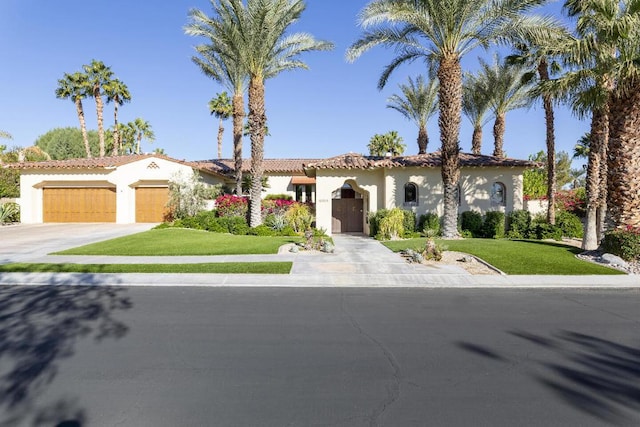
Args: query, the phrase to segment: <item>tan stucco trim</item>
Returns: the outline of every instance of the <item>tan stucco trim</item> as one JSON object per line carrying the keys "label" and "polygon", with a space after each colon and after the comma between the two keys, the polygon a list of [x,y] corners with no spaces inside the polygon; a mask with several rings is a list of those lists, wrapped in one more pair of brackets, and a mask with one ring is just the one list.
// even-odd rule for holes
{"label": "tan stucco trim", "polygon": [[70,181],[72,180],[65,181],[61,180],[59,181],[42,181],[32,186],[34,188],[93,188],[98,187],[115,188],[116,184],[110,182],[105,180],[87,181]]}
{"label": "tan stucco trim", "polygon": [[169,180],[139,180],[129,184],[129,187],[133,188],[142,187],[167,187],[169,183]]}

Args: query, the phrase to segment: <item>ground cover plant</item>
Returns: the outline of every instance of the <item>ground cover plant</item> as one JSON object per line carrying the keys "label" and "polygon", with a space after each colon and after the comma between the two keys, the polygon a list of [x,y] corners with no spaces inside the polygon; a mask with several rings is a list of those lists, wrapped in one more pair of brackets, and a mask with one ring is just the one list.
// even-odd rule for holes
{"label": "ground cover plant", "polygon": [[36,272],[73,273],[205,273],[228,274],[289,274],[292,267],[292,262],[255,262],[251,263],[233,262],[223,263],[203,263],[181,264],[87,264],[65,263],[13,263],[0,265],[0,272],[27,272],[32,273]]}
{"label": "ground cover plant", "polygon": [[131,256],[176,256],[221,255],[252,254],[276,254],[279,247],[285,244],[298,242],[301,238],[295,237],[274,236],[270,237],[213,233],[197,230],[177,228],[166,228],[164,229],[155,229],[144,232],[91,244],[55,253],[57,255],[90,255]]}
{"label": "ground cover plant", "polygon": [[[525,240],[485,239],[464,239],[462,240],[437,240],[449,250],[468,253],[478,257],[499,269],[507,274],[518,275],[562,275],[625,274],[617,270],[587,262],[576,258],[575,255],[581,253],[581,249],[559,243]],[[424,251],[425,238],[396,241],[383,242],[386,246],[395,252],[410,249],[417,251]]]}

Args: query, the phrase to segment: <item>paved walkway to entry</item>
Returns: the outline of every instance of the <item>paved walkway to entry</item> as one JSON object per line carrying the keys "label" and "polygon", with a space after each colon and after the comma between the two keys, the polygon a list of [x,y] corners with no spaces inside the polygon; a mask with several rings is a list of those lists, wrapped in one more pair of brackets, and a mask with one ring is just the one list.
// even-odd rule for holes
{"label": "paved walkway to entry", "polygon": [[449,265],[434,266],[410,264],[374,239],[360,235],[333,235],[336,248],[335,253],[306,252],[263,255],[190,256],[180,257],[82,256],[53,256],[48,253],[110,238],[146,230],[153,226],[148,224],[117,225],[95,224],[56,225],[20,226],[0,228],[3,245],[0,255],[0,263],[17,262],[84,263],[108,264],[131,263],[185,263],[287,261],[294,262],[290,275],[229,274],[136,274],[26,273],[0,273],[0,284],[111,284],[161,286],[303,286],[316,287],[339,286],[366,287],[456,287],[465,288],[482,287],[499,288],[530,287],[619,288],[640,288],[640,276],[526,276],[472,275],[460,267]]}

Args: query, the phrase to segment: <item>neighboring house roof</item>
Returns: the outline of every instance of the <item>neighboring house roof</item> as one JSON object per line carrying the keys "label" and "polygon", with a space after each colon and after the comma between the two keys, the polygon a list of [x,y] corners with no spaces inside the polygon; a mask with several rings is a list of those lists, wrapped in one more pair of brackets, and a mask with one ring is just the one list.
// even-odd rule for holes
{"label": "neighboring house roof", "polygon": [[[308,171],[320,169],[369,169],[407,167],[441,167],[441,156],[439,152],[418,155],[389,157],[375,156],[366,156],[355,153],[349,153],[326,159],[263,159],[263,171],[269,173],[288,173],[294,175],[301,175]],[[129,155],[32,162],[21,162],[3,165],[7,168],[24,170],[41,169],[108,169],[149,158],[157,158],[186,165],[204,172],[220,175],[232,178],[234,167],[233,159],[219,159],[195,161],[178,160],[164,155],[156,154],[134,154]],[[460,165],[464,167],[538,167],[539,164],[531,161],[497,157],[467,153],[459,153]],[[242,172],[250,172],[251,159],[243,159]]]}
{"label": "neighboring house roof", "polygon": [[[442,165],[440,152],[436,152],[418,155],[389,157],[377,156],[366,156],[355,153],[349,153],[334,157],[314,162],[305,163],[305,170],[330,169],[369,169],[407,167],[439,167]],[[460,167],[535,167],[539,164],[530,161],[482,155],[477,155],[469,153],[459,153]]]}
{"label": "neighboring house roof", "polygon": [[[304,174],[304,165],[308,163],[321,161],[321,159],[263,159],[263,170],[268,173],[281,173]],[[233,159],[213,159],[211,160],[204,160],[191,162],[201,168],[216,171],[225,174],[232,174],[235,168]],[[250,172],[251,164],[251,158],[243,159],[242,168],[242,172]]]}
{"label": "neighboring house roof", "polygon": [[10,169],[28,170],[39,169],[65,169],[69,170],[76,169],[111,169],[141,160],[154,158],[161,159],[185,165],[202,171],[222,175],[217,171],[203,168],[196,162],[175,159],[164,155],[156,154],[133,154],[129,155],[86,158],[81,158],[62,160],[51,160],[36,162],[22,162],[7,164],[3,166]]}

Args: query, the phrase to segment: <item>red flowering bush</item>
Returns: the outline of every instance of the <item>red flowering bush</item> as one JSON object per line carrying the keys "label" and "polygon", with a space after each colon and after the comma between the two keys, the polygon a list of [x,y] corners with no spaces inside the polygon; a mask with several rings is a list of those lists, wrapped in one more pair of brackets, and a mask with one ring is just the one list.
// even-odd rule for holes
{"label": "red flowering bush", "polygon": [[567,190],[556,192],[556,207],[558,210],[570,212],[580,217],[584,217],[586,213],[586,195],[584,189],[576,189],[572,190]]}
{"label": "red flowering bush", "polygon": [[263,216],[271,214],[284,214],[290,207],[296,203],[295,201],[284,199],[274,199],[276,200],[270,199],[272,200],[263,200],[262,205],[262,212]]}
{"label": "red flowering bush", "polygon": [[233,216],[246,217],[248,209],[248,202],[247,198],[234,195],[225,194],[215,199],[216,205],[217,213],[219,217],[229,217]]}

